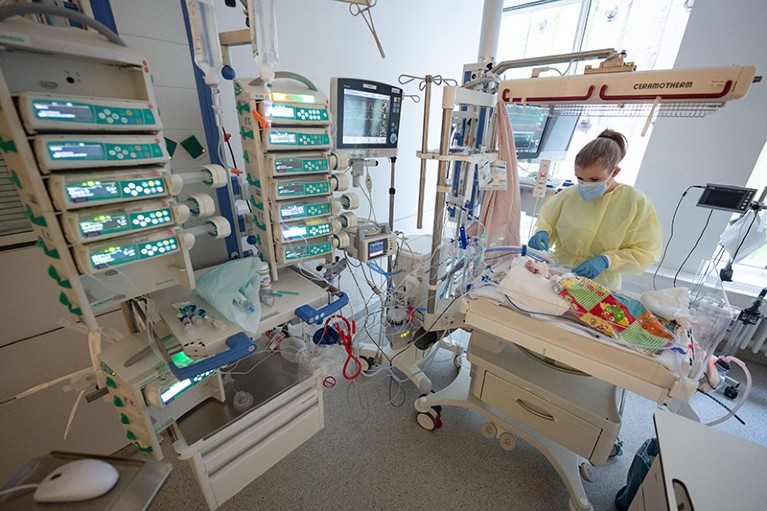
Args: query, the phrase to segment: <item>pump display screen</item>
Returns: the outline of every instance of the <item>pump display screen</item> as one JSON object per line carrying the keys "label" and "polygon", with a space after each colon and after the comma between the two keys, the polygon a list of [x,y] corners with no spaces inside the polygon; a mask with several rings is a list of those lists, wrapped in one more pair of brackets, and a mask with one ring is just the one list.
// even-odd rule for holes
{"label": "pump display screen", "polygon": [[281,158],[275,160],[275,173],[284,173],[299,172],[303,170],[303,166],[301,160],[297,158]]}
{"label": "pump display screen", "polygon": [[135,261],[138,260],[138,252],[135,245],[131,244],[123,246],[112,246],[100,249],[99,251],[91,253],[90,257],[92,265],[96,268],[99,269]]}
{"label": "pump display screen", "polygon": [[272,103],[267,109],[266,113],[268,117],[280,118],[285,119],[295,119],[295,109],[291,106],[284,105]]}
{"label": "pump display screen", "polygon": [[368,259],[373,259],[381,256],[385,254],[386,239],[374,241],[369,243],[368,248]]}
{"label": "pump display screen", "polygon": [[540,107],[512,104],[508,104],[508,110],[512,127],[517,157],[520,159],[533,159],[538,157],[542,148],[542,143],[548,124],[548,110]]}
{"label": "pump display screen", "polygon": [[282,235],[284,240],[289,241],[301,237],[306,237],[308,231],[306,225],[299,225],[287,227],[282,229]]}
{"label": "pump display screen", "polygon": [[339,78],[333,78],[336,93],[331,106],[337,123],[337,148],[346,150],[355,149],[397,149],[398,134],[402,101],[402,89],[384,84],[365,80]]}
{"label": "pump display screen", "polygon": [[79,142],[71,143],[48,143],[48,151],[51,158],[55,160],[98,160],[105,159],[105,154],[103,145],[99,143]]}
{"label": "pump display screen", "polygon": [[282,132],[273,130],[269,132],[269,140],[271,144],[283,144],[296,145],[297,141],[296,133],[290,132]]}
{"label": "pump display screen", "polygon": [[83,122],[87,123],[94,122],[94,117],[92,109],[89,105],[70,102],[48,101],[33,101],[34,114],[37,118],[44,119],[64,120],[76,122]]}
{"label": "pump display screen", "polygon": [[280,216],[282,220],[287,220],[296,217],[300,218],[305,216],[305,206],[302,204],[296,204],[294,205],[288,205],[280,208]]}
{"label": "pump display screen", "polygon": [[87,181],[89,182],[66,184],[66,192],[69,199],[72,203],[112,199],[120,197],[120,190],[118,181]]}
{"label": "pump display screen", "polygon": [[184,379],[186,380],[178,381],[175,383],[164,392],[160,394],[160,397],[163,403],[163,404],[167,404],[171,401],[177,396],[181,394],[183,391],[192,386],[192,382],[191,379]]}
{"label": "pump display screen", "polygon": [[282,196],[283,195],[287,195],[300,194],[304,192],[304,187],[302,183],[292,183],[288,184],[279,184],[277,188],[278,192],[278,195]]}
{"label": "pump display screen", "polygon": [[130,229],[129,219],[127,214],[106,214],[104,215],[97,215],[80,219],[78,223],[83,237],[91,237],[123,231]]}

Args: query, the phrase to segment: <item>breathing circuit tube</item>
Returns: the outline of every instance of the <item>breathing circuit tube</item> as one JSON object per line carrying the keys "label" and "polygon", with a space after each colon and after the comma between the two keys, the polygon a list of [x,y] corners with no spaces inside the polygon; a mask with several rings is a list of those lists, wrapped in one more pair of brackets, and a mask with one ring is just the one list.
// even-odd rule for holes
{"label": "breathing circuit tube", "polygon": [[740,399],[736,404],[729,412],[729,413],[720,418],[705,424],[707,426],[715,426],[733,417],[746,401],[750,393],[752,385],[752,378],[745,364],[737,358],[732,356],[729,356],[719,359],[728,363],[735,363],[742,369],[746,377],[746,386],[742,394]]}

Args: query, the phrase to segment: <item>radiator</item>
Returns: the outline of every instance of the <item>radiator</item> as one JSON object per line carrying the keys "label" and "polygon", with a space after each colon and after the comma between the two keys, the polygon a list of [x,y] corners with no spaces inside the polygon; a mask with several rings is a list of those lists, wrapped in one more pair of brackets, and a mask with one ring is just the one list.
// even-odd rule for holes
{"label": "radiator", "polygon": [[721,355],[735,355],[738,350],[749,350],[753,353],[763,352],[767,357],[767,318],[763,317],[758,320],[756,324],[748,325],[736,320],[728,331],[725,337],[726,343]]}

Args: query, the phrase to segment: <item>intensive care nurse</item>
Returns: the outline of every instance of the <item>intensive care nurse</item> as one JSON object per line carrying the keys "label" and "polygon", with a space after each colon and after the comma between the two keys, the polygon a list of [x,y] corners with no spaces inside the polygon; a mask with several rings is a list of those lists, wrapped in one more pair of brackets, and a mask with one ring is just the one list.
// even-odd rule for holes
{"label": "intensive care nurse", "polygon": [[661,255],[661,230],[653,205],[644,193],[630,186],[614,181],[620,170],[619,163],[626,154],[627,142],[623,134],[607,129],[581,149],[575,159],[575,173],[579,185],[567,188],[545,202],[538,217],[536,234],[530,239],[528,245],[536,250],[548,250],[552,247],[558,263],[569,268],[577,275],[593,279],[611,289],[620,289],[623,272],[641,273]]}

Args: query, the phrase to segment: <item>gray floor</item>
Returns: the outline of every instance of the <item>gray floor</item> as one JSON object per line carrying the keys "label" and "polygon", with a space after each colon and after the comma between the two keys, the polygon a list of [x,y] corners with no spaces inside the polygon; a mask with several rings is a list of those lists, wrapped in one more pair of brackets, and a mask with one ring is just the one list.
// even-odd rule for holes
{"label": "gray floor", "polygon": [[[219,508],[223,510],[358,510],[362,509],[459,510],[567,510],[568,495],[564,485],[546,459],[522,440],[511,453],[501,449],[496,440],[487,440],[478,433],[484,418],[465,409],[445,408],[442,413],[443,427],[433,432],[424,431],[416,423],[413,405],[418,393],[413,385],[404,385],[407,397],[399,408],[390,404],[388,376],[382,375],[350,384],[344,382],[324,393],[327,427]],[[614,496],[624,483],[634,453],[645,439],[653,435],[652,415],[656,405],[630,393],[627,398],[621,435],[624,442],[624,453],[593,469],[593,483],[585,482],[585,488],[595,510],[612,510]],[[748,362],[755,381],[752,396],[739,413],[746,423],[744,427],[732,419],[718,428],[767,446],[767,366],[754,362]],[[165,444],[166,458],[174,463],[174,469],[165,486],[151,507],[152,511],[181,510],[187,511],[206,510],[207,506],[187,464],[176,460],[169,446]],[[427,372],[438,390],[450,382],[456,372],[449,352],[441,351]],[[693,400],[693,406],[705,422],[717,417],[725,411],[705,396],[699,394]],[[140,455],[128,447],[120,455]]]}

